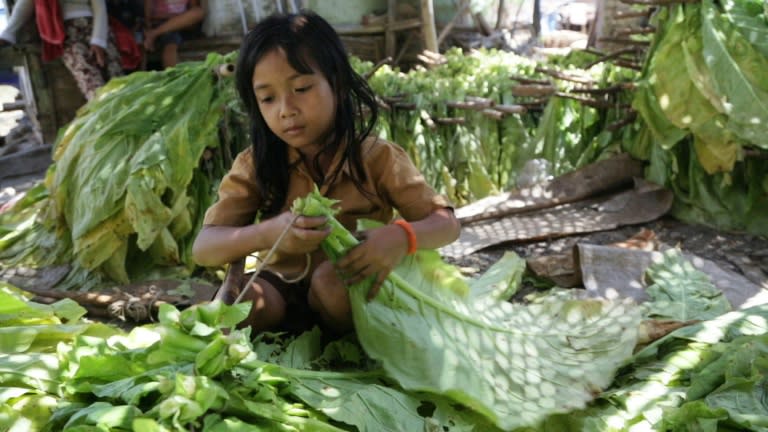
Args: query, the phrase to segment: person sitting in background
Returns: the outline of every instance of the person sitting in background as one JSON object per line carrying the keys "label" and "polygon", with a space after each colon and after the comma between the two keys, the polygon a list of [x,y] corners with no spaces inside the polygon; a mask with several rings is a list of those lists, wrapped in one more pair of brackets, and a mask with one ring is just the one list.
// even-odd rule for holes
{"label": "person sitting in background", "polygon": [[43,43],[43,61],[50,61],[60,57],[72,75],[85,99],[90,100],[94,97],[96,90],[105,84],[108,79],[119,76],[123,73],[119,54],[113,38],[109,31],[106,5],[104,0],[19,0],[14,6],[5,29],[0,35],[0,46],[15,44],[17,33],[25,23],[35,15],[38,29]]}
{"label": "person sitting in background", "polygon": [[145,50],[151,52],[157,49],[161,50],[161,60],[163,69],[174,66],[178,63],[178,49],[183,39],[180,31],[199,23],[203,20],[205,13],[199,0],[145,0],[145,19],[144,46]]}
{"label": "person sitting in background", "polygon": [[144,0],[106,0],[110,28],[115,37],[117,46],[121,56],[122,65],[125,72],[128,73],[141,69],[143,60],[143,54],[139,46],[141,42],[144,14]]}

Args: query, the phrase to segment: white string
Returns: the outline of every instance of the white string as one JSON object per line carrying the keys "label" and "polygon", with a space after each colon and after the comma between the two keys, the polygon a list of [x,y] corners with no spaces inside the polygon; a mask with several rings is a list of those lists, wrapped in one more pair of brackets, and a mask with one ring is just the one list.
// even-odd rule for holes
{"label": "white string", "polygon": [[[270,259],[276,250],[278,246],[291,227],[292,227],[294,222],[298,219],[299,215],[295,215],[289,224],[285,228],[281,233],[270,250],[268,252],[266,256],[259,264],[252,275],[247,284],[236,299],[233,304],[236,304],[240,302],[256,278]],[[309,264],[304,272],[308,272]]]}

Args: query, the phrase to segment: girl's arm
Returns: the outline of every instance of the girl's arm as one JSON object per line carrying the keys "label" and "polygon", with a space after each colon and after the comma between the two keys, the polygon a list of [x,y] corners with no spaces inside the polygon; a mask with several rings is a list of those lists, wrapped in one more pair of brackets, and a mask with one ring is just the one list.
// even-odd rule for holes
{"label": "girl's arm", "polygon": [[[369,292],[368,297],[373,298],[388,275],[402,260],[406,256],[410,246],[409,234],[404,228],[395,224],[390,224],[365,231],[363,240],[335,264],[348,286],[358,282],[370,276],[376,276]],[[460,225],[451,208],[439,208],[423,219],[410,222],[411,228],[413,232],[417,249],[435,249],[451,243],[458,238],[460,231]]]}
{"label": "girl's arm", "polygon": [[416,236],[417,244],[419,249],[436,249],[446,245],[454,241],[458,238],[460,231],[460,224],[452,209],[446,208],[442,208],[436,210],[423,220],[410,222]]}
{"label": "girl's arm", "polygon": [[288,254],[302,254],[315,251],[329,232],[324,226],[326,221],[324,217],[302,217],[296,218],[289,211],[282,214],[255,224],[240,227],[207,225],[203,227],[195,240],[193,247],[193,256],[196,262],[200,265],[208,267],[218,266],[235,261],[255,251],[267,250],[273,247],[282,233],[286,231],[285,235],[277,246],[278,251]]}
{"label": "girl's arm", "polygon": [[178,15],[171,17],[159,26],[150,30],[151,33],[156,37],[159,35],[178,30],[184,29],[200,22],[205,18],[205,12],[197,0],[191,0],[189,9]]}

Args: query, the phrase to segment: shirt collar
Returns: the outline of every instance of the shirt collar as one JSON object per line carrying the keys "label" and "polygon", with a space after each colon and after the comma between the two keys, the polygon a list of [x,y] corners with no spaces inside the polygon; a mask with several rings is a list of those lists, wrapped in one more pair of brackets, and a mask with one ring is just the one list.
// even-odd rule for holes
{"label": "shirt collar", "polygon": [[[289,165],[301,170],[306,173],[309,172],[301,158],[301,156],[297,149],[288,146],[288,157]],[[330,166],[329,173],[334,171],[340,162],[342,158],[344,151],[346,148],[346,144],[342,142],[340,150],[336,152]],[[350,175],[351,169],[349,160],[346,160],[341,169],[341,174]]]}

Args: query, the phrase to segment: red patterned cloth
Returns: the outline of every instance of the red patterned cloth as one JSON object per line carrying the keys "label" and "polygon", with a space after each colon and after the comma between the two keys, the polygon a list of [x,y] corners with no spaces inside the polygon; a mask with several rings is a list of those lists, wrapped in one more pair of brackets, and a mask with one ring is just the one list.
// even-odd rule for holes
{"label": "red patterned cloth", "polygon": [[59,0],[35,0],[35,8],[36,22],[43,45],[42,57],[44,61],[51,61],[61,56],[63,52],[65,33]]}
{"label": "red patterned cloth", "polygon": [[141,63],[142,54],[131,30],[114,17],[109,16],[109,26],[115,37],[117,47],[120,54],[122,67],[127,70],[133,70],[138,68]]}

